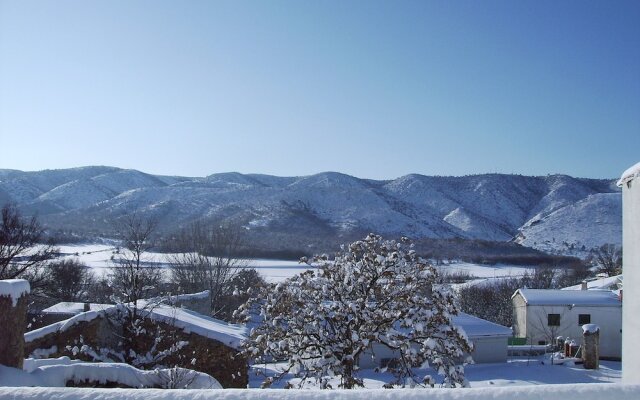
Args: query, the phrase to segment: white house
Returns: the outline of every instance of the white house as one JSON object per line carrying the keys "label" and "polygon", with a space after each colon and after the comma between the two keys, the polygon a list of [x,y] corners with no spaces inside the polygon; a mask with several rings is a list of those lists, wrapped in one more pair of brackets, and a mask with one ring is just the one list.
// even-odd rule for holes
{"label": "white house", "polygon": [[536,289],[518,289],[512,297],[514,313],[514,333],[516,337],[522,337],[532,344],[549,344],[558,336],[574,339],[579,343],[583,334],[581,326],[585,324],[597,324],[600,328],[600,357],[621,359],[622,349],[622,302],[618,295],[609,290],[558,290]]}
{"label": "white house", "polygon": [[[452,317],[453,324],[463,329],[474,346],[474,351],[470,354],[475,363],[495,363],[507,361],[507,346],[508,338],[512,336],[511,329],[471,315],[460,312],[457,316]],[[382,345],[373,345],[373,352],[367,352],[360,357],[359,364],[360,368],[372,368],[381,366],[385,366],[388,361],[393,359],[398,356],[395,352]]]}
{"label": "white house", "polygon": [[626,290],[624,300],[623,314],[624,318],[623,329],[625,333],[622,338],[625,357],[622,361],[622,373],[624,383],[640,383],[640,347],[638,343],[640,328],[640,295],[631,291],[636,291],[640,284],[640,163],[637,163],[623,173],[617,184],[622,188],[623,206],[623,270]]}

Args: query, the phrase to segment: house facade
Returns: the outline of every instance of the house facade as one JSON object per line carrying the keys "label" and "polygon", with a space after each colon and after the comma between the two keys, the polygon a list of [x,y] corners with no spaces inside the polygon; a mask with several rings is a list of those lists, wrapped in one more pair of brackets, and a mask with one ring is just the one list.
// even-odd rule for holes
{"label": "house facade", "polygon": [[622,361],[622,374],[624,383],[640,383],[640,346],[638,346],[638,332],[640,332],[640,296],[636,293],[640,284],[640,162],[623,172],[618,184],[622,191],[623,215],[623,272],[625,280],[625,290],[623,313],[624,320],[623,327],[624,334],[622,338],[625,357]]}
{"label": "house facade", "polygon": [[622,302],[619,296],[609,290],[558,290],[536,289],[518,289],[512,297],[514,317],[514,333],[516,337],[526,338],[528,344],[551,344],[557,337],[570,338],[581,344],[583,334],[582,326],[586,324],[597,324],[600,328],[600,356],[604,358],[620,359],[622,352]]}

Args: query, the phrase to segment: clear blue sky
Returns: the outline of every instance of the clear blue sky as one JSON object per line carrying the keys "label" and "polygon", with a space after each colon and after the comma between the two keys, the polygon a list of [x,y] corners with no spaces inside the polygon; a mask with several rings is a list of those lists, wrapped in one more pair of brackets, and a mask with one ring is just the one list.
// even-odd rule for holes
{"label": "clear blue sky", "polygon": [[35,170],[91,165],[110,165],[153,173],[199,176],[228,171],[282,175],[304,175],[331,170],[368,178],[391,178],[410,173],[449,175],[496,172],[538,175],[561,173],[586,177],[615,177],[640,159],[640,1],[272,1],[0,1],[0,168]]}

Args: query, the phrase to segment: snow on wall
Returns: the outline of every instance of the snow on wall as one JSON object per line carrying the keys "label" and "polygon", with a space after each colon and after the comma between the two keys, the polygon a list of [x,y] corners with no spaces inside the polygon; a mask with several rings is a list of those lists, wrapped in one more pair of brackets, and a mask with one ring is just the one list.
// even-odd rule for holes
{"label": "snow on wall", "polygon": [[618,186],[622,186],[627,182],[636,178],[640,176],[640,162],[639,162],[624,171],[617,183]]}
{"label": "snow on wall", "polygon": [[347,400],[395,400],[399,398],[406,400],[415,400],[428,398],[432,400],[526,400],[579,398],[581,400],[600,400],[604,398],[614,398],[618,400],[637,400],[640,396],[640,385],[606,384],[568,384],[562,385],[528,386],[500,388],[434,389],[395,389],[335,390],[248,390],[239,389],[207,390],[105,389],[59,388],[0,388],[0,400],[47,400],[51,399],[62,400],[104,400],[119,399],[142,400],[277,400],[283,399],[324,400],[339,398]]}
{"label": "snow on wall", "polygon": [[17,304],[18,300],[22,295],[30,293],[30,287],[29,282],[23,279],[9,279],[7,280],[0,280],[0,296],[7,296],[11,298],[14,308]]}
{"label": "snow on wall", "polygon": [[[29,371],[0,366],[0,386],[37,386],[50,388],[55,387],[65,387],[67,382],[80,383],[86,381],[98,382],[103,385],[109,382],[115,382],[124,385],[137,388],[148,387],[165,387],[171,375],[171,369],[165,369],[145,371],[126,364],[116,363],[87,363],[74,360],[56,359],[60,363],[49,364],[43,363],[38,367]],[[182,379],[180,386],[198,389],[223,389],[215,378],[200,372],[182,369],[178,369],[178,379]]]}

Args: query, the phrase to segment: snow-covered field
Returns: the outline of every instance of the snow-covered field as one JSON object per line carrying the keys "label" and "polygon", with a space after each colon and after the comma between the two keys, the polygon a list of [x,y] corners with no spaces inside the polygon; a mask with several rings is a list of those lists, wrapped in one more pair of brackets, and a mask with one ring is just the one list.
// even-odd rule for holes
{"label": "snow-covered field", "polygon": [[459,262],[436,267],[443,273],[457,274],[458,273],[465,273],[477,278],[498,278],[519,277],[523,276],[526,272],[533,272],[533,268],[517,265],[501,264],[489,265],[477,264],[462,262]]}
{"label": "snow-covered field", "polygon": [[[113,265],[112,256],[117,257],[116,247],[102,244],[85,244],[81,245],[67,245],[59,246],[60,252],[65,254],[64,258],[75,258],[92,268],[97,275],[101,276],[106,274]],[[485,279],[522,276],[526,272],[532,269],[521,266],[500,264],[492,265],[484,265],[460,262],[446,265],[438,266],[439,271],[450,273],[466,273],[477,278]],[[252,259],[247,262],[247,268],[254,268],[269,282],[279,282],[309,269],[307,265],[301,264],[296,261]],[[145,260],[156,265],[167,267],[170,261],[170,254],[160,253],[149,253],[145,256]]]}
{"label": "snow-covered field", "polygon": [[[65,258],[74,258],[90,267],[99,276],[106,275],[114,265],[112,257],[118,257],[116,253],[116,247],[102,244],[85,244],[81,245],[68,245],[58,246]],[[269,282],[278,282],[309,269],[309,267],[296,261],[282,260],[270,260],[252,259],[247,261],[247,268],[254,268]],[[171,254],[161,253],[147,253],[145,256],[145,261],[154,265],[167,268],[169,266]]]}

